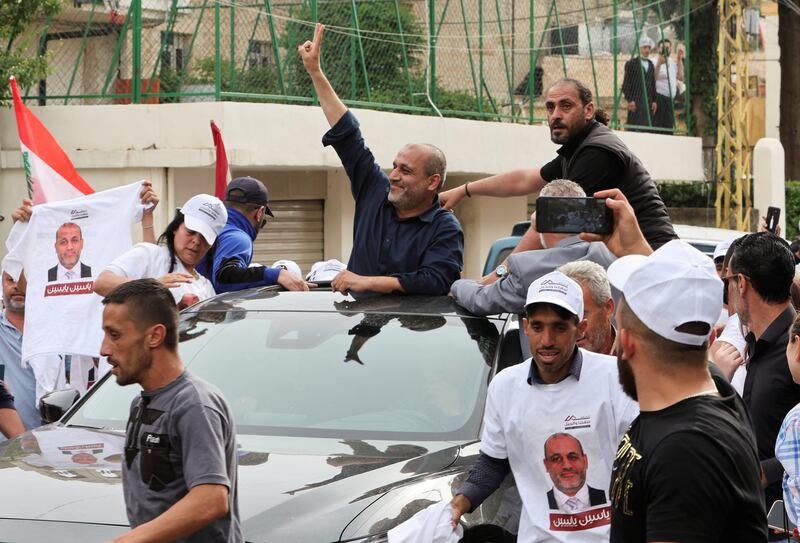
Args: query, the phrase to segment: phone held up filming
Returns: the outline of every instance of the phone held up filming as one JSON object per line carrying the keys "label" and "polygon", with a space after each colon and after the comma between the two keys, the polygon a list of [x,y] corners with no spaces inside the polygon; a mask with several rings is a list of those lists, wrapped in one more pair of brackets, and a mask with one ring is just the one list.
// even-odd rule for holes
{"label": "phone held up filming", "polygon": [[590,197],[539,197],[536,201],[536,230],[541,233],[578,233],[611,234],[613,227],[613,217],[612,212],[606,205],[605,199],[598,199]]}

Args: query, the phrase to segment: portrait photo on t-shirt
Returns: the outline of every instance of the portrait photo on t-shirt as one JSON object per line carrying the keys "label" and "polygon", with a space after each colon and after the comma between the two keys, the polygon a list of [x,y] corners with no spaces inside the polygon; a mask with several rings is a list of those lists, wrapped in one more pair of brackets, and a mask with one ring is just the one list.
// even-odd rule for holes
{"label": "portrait photo on t-shirt", "polygon": [[605,525],[611,522],[606,490],[602,488],[594,488],[588,482],[587,477],[589,470],[590,460],[578,438],[573,434],[565,432],[556,432],[549,436],[543,444],[544,457],[543,464],[553,486],[547,491],[547,500],[550,511],[550,530],[582,530]]}
{"label": "portrait photo on t-shirt", "polygon": [[55,241],[54,245],[56,260],[55,265],[47,269],[47,282],[67,282],[82,279],[92,279],[92,267],[81,260],[84,244],[84,238],[81,226],[74,222],[66,222],[59,226],[54,235]]}

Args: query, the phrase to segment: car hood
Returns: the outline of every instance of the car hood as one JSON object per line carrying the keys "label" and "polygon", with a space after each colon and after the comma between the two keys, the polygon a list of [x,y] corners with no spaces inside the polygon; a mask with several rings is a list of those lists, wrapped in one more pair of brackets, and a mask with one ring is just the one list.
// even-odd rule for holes
{"label": "car hood", "polygon": [[[295,542],[309,541],[322,542],[337,541],[350,521],[389,490],[415,479],[423,479],[452,464],[457,459],[460,443],[424,441],[385,441],[240,435],[238,439],[238,491],[240,517],[246,541]],[[73,427],[49,426],[25,434],[0,446],[0,487],[25,489],[25,492],[6,492],[0,499],[0,516],[7,519],[29,519],[58,522],[74,522],[126,526],[127,522],[121,485],[121,468],[124,434]]]}

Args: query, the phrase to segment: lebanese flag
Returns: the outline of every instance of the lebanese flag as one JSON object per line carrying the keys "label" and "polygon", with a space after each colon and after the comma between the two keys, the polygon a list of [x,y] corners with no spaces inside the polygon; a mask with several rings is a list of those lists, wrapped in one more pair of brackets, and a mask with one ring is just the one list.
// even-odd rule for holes
{"label": "lebanese flag", "polygon": [[212,119],[210,123],[213,139],[216,150],[216,166],[215,189],[215,196],[224,201],[227,185],[232,178],[228,163],[226,152],[220,130]]}
{"label": "lebanese flag", "polygon": [[33,205],[70,199],[93,193],[94,191],[86,181],[78,174],[69,158],[51,134],[41,122],[22,102],[15,78],[11,76],[10,81],[24,167],[27,181],[32,192]]}

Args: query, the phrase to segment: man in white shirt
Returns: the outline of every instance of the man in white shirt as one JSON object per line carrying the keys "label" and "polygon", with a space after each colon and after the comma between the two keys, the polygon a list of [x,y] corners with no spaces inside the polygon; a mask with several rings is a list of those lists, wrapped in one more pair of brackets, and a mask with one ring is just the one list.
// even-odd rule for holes
{"label": "man in white shirt", "polygon": [[69,281],[81,278],[92,278],[91,267],[80,262],[80,258],[83,247],[83,241],[81,229],[77,224],[69,222],[61,225],[56,232],[55,250],[59,261],[57,265],[48,270],[48,282],[59,281]]}
{"label": "man in white shirt", "polygon": [[[619,441],[638,412],[638,406],[622,392],[615,358],[579,349],[576,342],[586,331],[587,324],[584,318],[583,295],[580,285],[560,272],[552,272],[534,281],[528,291],[523,324],[533,357],[498,373],[489,385],[480,453],[465,484],[459,489],[451,502],[456,524],[464,513],[473,511],[499,486],[509,471],[513,473],[522,502],[518,538],[519,543],[547,541],[592,543],[609,541],[610,506],[604,495],[602,500],[588,488],[601,489],[609,487],[612,466]],[[553,476],[547,472],[548,459],[542,463],[534,460],[545,450],[547,455],[563,444],[552,439],[554,434],[571,436],[581,444],[574,465],[562,470],[563,489],[585,487],[588,492],[586,509],[579,504],[570,512],[551,510],[549,492],[553,487]],[[554,469],[560,459],[551,454]]]}
{"label": "man in white shirt", "polygon": [[657,45],[658,56],[655,69],[656,102],[657,106],[653,119],[653,126],[670,129],[674,128],[674,100],[678,91],[678,81],[684,81],[684,49],[679,46],[675,60],[671,55],[671,40],[662,38]]}

